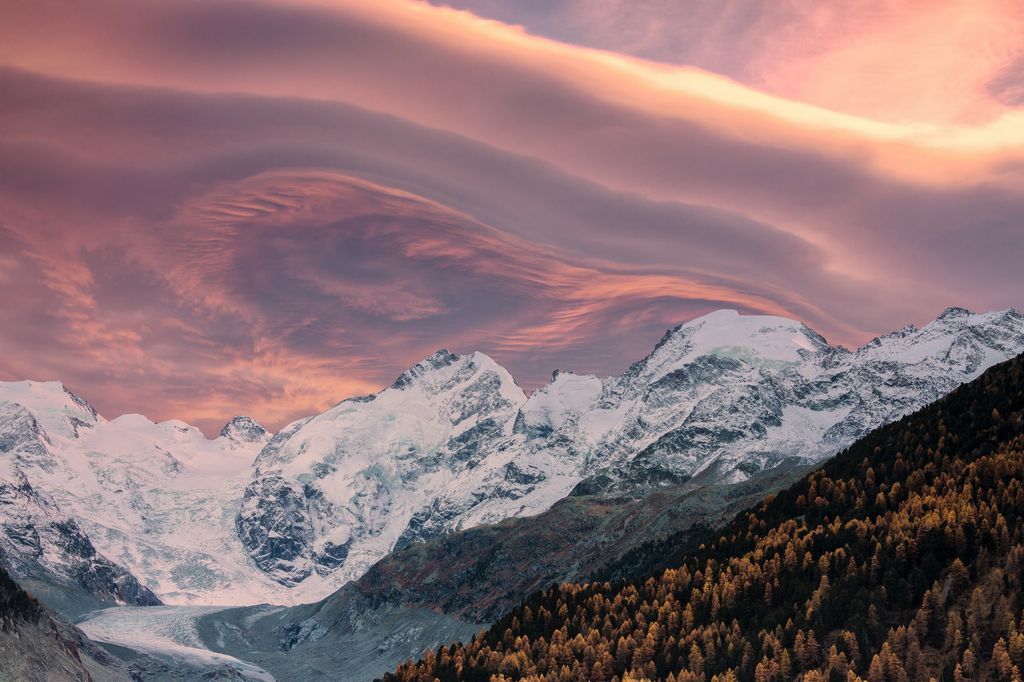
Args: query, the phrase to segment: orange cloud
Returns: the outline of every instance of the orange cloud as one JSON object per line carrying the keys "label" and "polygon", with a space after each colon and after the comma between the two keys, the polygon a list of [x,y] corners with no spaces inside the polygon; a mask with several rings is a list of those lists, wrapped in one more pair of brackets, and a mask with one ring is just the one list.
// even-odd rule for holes
{"label": "orange cloud", "polygon": [[1008,108],[987,92],[986,86],[1003,70],[1024,54],[1024,6],[1011,0],[885,0],[851,5],[806,3],[806,21],[780,34],[773,51],[759,59],[758,69],[764,86],[774,92],[836,110],[899,123],[982,123],[1005,116]]}

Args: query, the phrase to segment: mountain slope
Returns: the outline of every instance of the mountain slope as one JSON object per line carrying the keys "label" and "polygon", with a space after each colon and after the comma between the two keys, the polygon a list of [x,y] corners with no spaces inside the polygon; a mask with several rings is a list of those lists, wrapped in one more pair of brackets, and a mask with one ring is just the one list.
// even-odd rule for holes
{"label": "mountain slope", "polygon": [[1024,317],[1012,310],[977,315],[952,307],[920,331],[911,326],[874,340],[853,352],[827,345],[824,339],[800,323],[778,317],[737,315],[734,311],[718,311],[669,331],[652,353],[621,376],[606,381],[600,397],[582,417],[583,424],[608,424],[607,414],[616,414],[617,425],[598,436],[588,428],[597,464],[590,467],[586,490],[630,487],[645,490],[660,480],[683,480],[698,474],[728,481],[742,480],[754,471],[769,467],[786,455],[815,460],[829,456],[872,429],[931,402],[993,365],[1023,351]]}
{"label": "mountain slope", "polygon": [[[648,541],[669,535],[694,542],[730,516],[798,477],[805,467],[781,466],[738,484],[701,486],[689,483],[659,490],[640,500],[569,496],[538,516],[509,519],[494,525],[482,525],[405,546],[383,558],[359,578],[318,603],[268,611],[260,607],[220,611],[200,618],[198,629],[208,647],[220,652],[249,659],[281,678],[336,679],[342,674],[347,682],[368,681],[388,671],[405,659],[458,637],[471,635],[509,610],[535,590],[556,583],[590,577],[608,570],[628,573],[634,569],[632,558]],[[604,567],[610,559],[620,559],[614,567]]]}
{"label": "mountain slope", "polygon": [[470,644],[447,647],[384,678],[389,680],[572,679],[726,679],[759,680],[864,678],[874,682],[937,678],[1019,680],[1024,657],[1024,356],[998,366],[927,408],[873,432],[798,483],[737,517],[714,541],[685,557],[681,564],[638,582],[567,584],[538,593]]}
{"label": "mountain slope", "polygon": [[[479,488],[495,470],[512,466],[513,453],[481,449],[479,444],[508,436],[517,411],[527,398],[508,373],[480,352],[460,357],[443,350],[402,374],[392,386],[373,396],[346,400],[325,413],[286,427],[259,455],[237,519],[237,530],[257,565],[286,585],[332,576],[335,585],[357,576],[394,546],[406,542],[432,497],[452,488]],[[524,488],[505,478],[488,489],[493,495],[505,498],[517,497]],[[551,505],[557,496],[539,503]]]}
{"label": "mountain slope", "polygon": [[88,640],[75,628],[52,613],[23,591],[0,566],[0,682],[31,680],[127,681],[131,678],[122,663]]}

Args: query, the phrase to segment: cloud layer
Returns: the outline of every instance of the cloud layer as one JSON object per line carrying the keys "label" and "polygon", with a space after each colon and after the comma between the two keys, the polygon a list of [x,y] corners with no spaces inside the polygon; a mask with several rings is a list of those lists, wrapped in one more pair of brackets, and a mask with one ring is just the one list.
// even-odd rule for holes
{"label": "cloud layer", "polygon": [[[641,60],[625,52],[681,61],[652,37],[636,39],[651,49],[600,43],[600,28],[618,5],[552,3],[589,30],[587,43],[624,52],[561,43],[460,11],[411,2],[101,1],[99,6],[41,0],[0,9],[0,297],[0,378],[61,378],[111,414],[140,409],[153,418],[183,417],[211,430],[237,410],[277,425],[355,393],[373,391],[439,346],[489,352],[531,388],[556,367],[609,373],[643,354],[666,327],[720,306],[789,315],[806,321],[833,340],[852,345],[955,304],[984,309],[1023,305],[1024,117],[1007,95],[1018,86],[1011,49],[997,50],[957,87],[981,94],[928,118],[898,103],[883,113],[865,99],[844,102],[772,86],[767,75],[820,64],[852,81],[872,78],[853,57],[874,44],[873,60],[901,34],[926,40],[935,22],[965,23],[962,11],[907,18],[895,11],[847,20],[846,50],[754,60],[719,69],[765,91],[692,68]],[[751,4],[736,2],[718,18],[714,34],[762,37],[778,31],[778,16],[749,16]],[[991,16],[1014,18],[993,4],[971,30],[989,31]],[[690,62],[709,66],[720,37]],[[823,34],[840,19],[819,20]]]}

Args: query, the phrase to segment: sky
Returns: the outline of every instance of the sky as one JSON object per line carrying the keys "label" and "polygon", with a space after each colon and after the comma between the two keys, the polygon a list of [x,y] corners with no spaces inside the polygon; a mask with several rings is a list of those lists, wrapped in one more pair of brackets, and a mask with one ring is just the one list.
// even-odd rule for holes
{"label": "sky", "polygon": [[0,5],[0,380],[62,380],[109,417],[131,412],[192,422],[212,434],[234,414],[249,414],[273,429],[353,395],[375,392],[438,348],[491,354],[528,390],[545,383],[554,369],[612,375],[646,354],[667,328],[719,308],[792,317],[849,348],[910,323],[925,324],[951,304],[980,310],[1024,307],[1024,5],[1014,0],[555,0],[422,2],[411,0],[10,0]]}

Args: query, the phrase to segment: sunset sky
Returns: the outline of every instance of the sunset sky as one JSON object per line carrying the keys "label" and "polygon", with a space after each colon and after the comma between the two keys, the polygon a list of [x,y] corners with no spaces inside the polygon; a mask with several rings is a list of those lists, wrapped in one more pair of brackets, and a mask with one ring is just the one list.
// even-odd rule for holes
{"label": "sunset sky", "polygon": [[611,375],[645,354],[667,328],[719,307],[784,315],[805,321],[832,341],[852,346],[909,323],[924,324],[952,304],[982,310],[1024,306],[1024,4],[1016,0],[779,0],[465,0],[432,4],[410,0],[92,0],[6,0],[0,14],[0,380],[60,379],[110,417],[126,412],[191,421],[212,434],[232,414],[250,414],[272,429],[352,395],[375,391],[437,348],[487,352],[532,390],[557,368]]}

